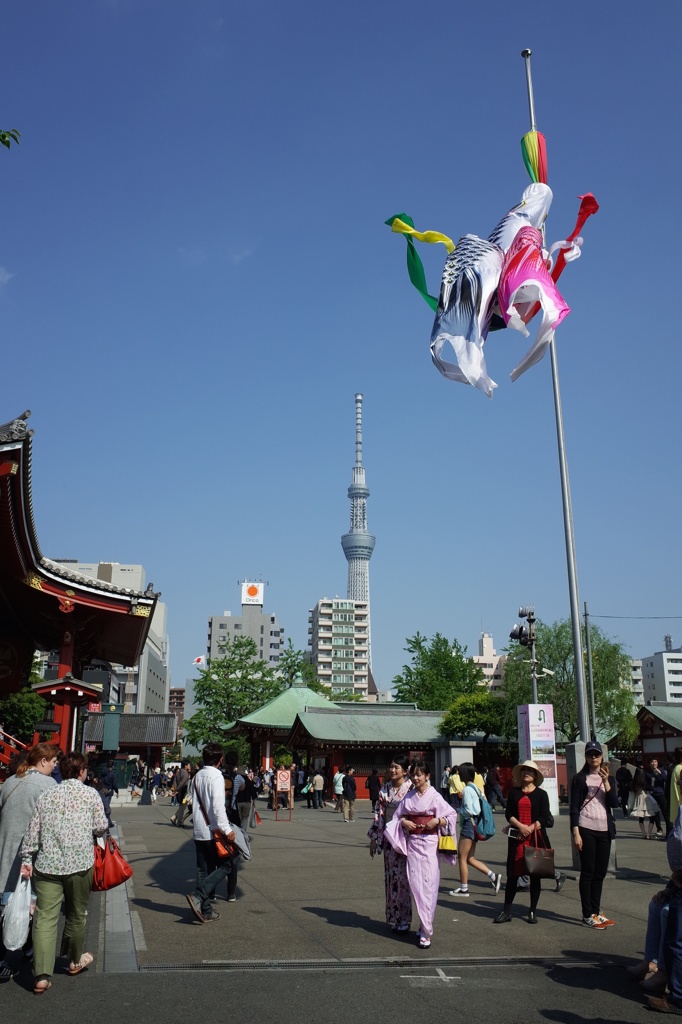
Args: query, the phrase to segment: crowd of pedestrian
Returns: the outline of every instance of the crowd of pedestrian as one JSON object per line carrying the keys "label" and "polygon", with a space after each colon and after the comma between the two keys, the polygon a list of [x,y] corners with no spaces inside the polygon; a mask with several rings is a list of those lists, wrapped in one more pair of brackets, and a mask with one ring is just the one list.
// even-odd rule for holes
{"label": "crowd of pedestrian", "polygon": [[[529,890],[528,924],[537,924],[542,881],[532,868],[534,851],[551,851],[550,831],[555,825],[540,768],[530,760],[514,766],[509,787],[494,761],[482,774],[469,762],[445,768],[434,785],[428,764],[397,755],[390,761],[384,780],[375,767],[362,784],[374,816],[368,833],[370,856],[383,855],[386,924],[396,933],[407,935],[411,930],[413,904],[418,912],[417,943],[422,950],[431,946],[437,909],[441,863],[458,864],[460,885],[448,893],[460,899],[470,897],[470,871],[478,872],[496,895],[502,887],[503,877],[481,859],[478,849],[495,831],[493,812],[497,806],[506,818],[507,855],[503,905],[493,919],[495,924],[511,923],[518,891]],[[10,979],[26,955],[34,960],[34,992],[41,995],[52,987],[60,906],[64,904],[67,925],[60,951],[68,960],[67,972],[75,975],[90,966],[94,957],[84,949],[86,912],[92,884],[93,836],[103,835],[112,827],[111,798],[119,793],[119,777],[113,760],[92,773],[83,754],[66,754],[49,744],[39,744],[17,756],[0,794],[0,894],[5,905],[21,877],[33,887],[35,908],[30,935],[23,950],[7,952],[0,966],[0,981]],[[653,1009],[682,1014],[682,747],[665,767],[654,758],[611,775],[599,742],[587,741],[584,765],[572,779],[569,796],[570,836],[580,864],[581,925],[601,932],[617,924],[602,908],[602,893],[615,831],[614,810],[638,821],[643,839],[668,838],[669,882],[650,900],[643,958],[628,971],[640,982]],[[170,825],[183,828],[191,820],[197,865],[197,882],[187,899],[194,918],[204,924],[221,918],[214,906],[219,885],[226,881],[228,902],[235,902],[239,865],[251,856],[248,834],[258,823],[257,800],[263,795],[273,810],[306,798],[307,809],[318,811],[329,808],[349,824],[355,821],[358,786],[353,765],[336,766],[328,773],[321,767],[280,766],[265,771],[239,764],[236,752],[211,743],[198,766],[186,759],[169,769],[134,762],[131,789],[146,786],[155,798],[167,796],[175,808]],[[566,877],[552,865],[556,892],[562,888]],[[229,849],[226,858],[217,853],[221,842]]]}

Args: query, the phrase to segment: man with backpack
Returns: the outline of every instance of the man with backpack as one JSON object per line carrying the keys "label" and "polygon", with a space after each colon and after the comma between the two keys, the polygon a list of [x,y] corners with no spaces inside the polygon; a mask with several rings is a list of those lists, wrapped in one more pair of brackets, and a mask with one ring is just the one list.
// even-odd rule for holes
{"label": "man with backpack", "polygon": [[492,810],[482,791],[474,783],[476,772],[473,763],[464,763],[459,766],[459,774],[464,786],[460,816],[462,821],[458,849],[458,860],[460,875],[460,886],[448,894],[455,896],[469,898],[469,868],[472,867],[487,876],[496,894],[500,891],[502,875],[494,872],[475,857],[477,843],[485,841],[495,833],[495,828]]}

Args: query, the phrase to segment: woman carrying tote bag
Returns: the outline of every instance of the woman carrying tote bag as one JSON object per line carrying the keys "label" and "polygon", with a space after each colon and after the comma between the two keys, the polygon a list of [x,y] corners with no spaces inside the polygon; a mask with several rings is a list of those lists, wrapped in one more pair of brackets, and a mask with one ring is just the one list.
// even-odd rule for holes
{"label": "woman carrying tote bag", "polygon": [[[507,800],[505,814],[509,824],[507,866],[507,877],[503,909],[494,920],[494,924],[512,921],[511,908],[517,891],[519,878],[528,874],[525,852],[527,848],[536,846],[540,849],[549,849],[550,845],[546,830],[555,824],[550,811],[548,794],[541,788],[544,780],[543,775],[532,760],[528,760],[514,767],[512,774],[513,786]],[[541,877],[531,873],[529,878],[530,908],[526,921],[531,924],[537,924],[536,912],[541,890]]]}

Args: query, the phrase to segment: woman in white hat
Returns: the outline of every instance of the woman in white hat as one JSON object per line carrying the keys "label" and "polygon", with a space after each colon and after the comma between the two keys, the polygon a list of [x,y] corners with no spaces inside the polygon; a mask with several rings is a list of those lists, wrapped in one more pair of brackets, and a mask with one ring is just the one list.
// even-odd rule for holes
{"label": "woman in white hat", "polygon": [[[505,923],[511,921],[511,909],[517,890],[519,878],[527,873],[523,849],[536,843],[540,847],[550,847],[546,831],[553,826],[554,822],[550,809],[547,793],[541,788],[544,778],[534,761],[528,760],[514,767],[512,775],[513,785],[508,798],[505,812],[509,825],[507,868],[507,877],[503,910],[494,919],[494,923]],[[531,924],[537,924],[536,910],[541,890],[541,878],[530,875],[530,908],[526,920]]]}

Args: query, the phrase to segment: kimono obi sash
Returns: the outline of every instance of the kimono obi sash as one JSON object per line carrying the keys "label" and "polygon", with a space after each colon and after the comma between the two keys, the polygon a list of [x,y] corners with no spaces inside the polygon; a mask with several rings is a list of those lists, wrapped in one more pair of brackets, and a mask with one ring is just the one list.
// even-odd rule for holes
{"label": "kimono obi sash", "polygon": [[[419,831],[423,831],[425,827],[432,819],[433,815],[405,814],[403,817],[413,822],[417,827]],[[415,835],[413,831],[410,835]]]}

